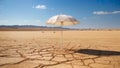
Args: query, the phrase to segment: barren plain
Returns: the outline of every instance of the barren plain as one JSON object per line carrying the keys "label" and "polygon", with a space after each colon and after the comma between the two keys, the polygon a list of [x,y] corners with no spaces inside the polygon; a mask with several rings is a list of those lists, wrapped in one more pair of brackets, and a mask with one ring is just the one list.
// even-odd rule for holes
{"label": "barren plain", "polygon": [[63,31],[63,45],[62,49],[59,49],[60,41],[60,31],[0,31],[0,68],[120,68],[120,31],[106,31],[102,30],[104,31]]}

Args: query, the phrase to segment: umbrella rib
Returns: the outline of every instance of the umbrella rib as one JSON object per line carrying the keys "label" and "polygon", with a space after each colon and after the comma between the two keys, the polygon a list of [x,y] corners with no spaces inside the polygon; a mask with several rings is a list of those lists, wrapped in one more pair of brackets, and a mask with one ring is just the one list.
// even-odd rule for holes
{"label": "umbrella rib", "polygon": [[73,24],[74,25],[75,25],[74,21],[71,19],[70,19]]}
{"label": "umbrella rib", "polygon": [[61,16],[58,16],[56,20],[53,24],[55,24],[59,18]]}

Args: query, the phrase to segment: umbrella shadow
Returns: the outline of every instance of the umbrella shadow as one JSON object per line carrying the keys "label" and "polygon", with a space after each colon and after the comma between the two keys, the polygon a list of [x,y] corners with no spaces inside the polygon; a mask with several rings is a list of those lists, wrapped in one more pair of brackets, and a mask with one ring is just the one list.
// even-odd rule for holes
{"label": "umbrella shadow", "polygon": [[79,53],[81,53],[90,55],[101,56],[109,56],[120,55],[120,52],[116,51],[112,51],[102,50],[88,49],[81,49],[74,52]]}

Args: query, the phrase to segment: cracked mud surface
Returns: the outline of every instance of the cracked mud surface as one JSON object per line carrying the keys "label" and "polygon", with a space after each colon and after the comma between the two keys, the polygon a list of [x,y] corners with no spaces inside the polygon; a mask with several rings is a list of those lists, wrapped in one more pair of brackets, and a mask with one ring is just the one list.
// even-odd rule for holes
{"label": "cracked mud surface", "polygon": [[1,31],[0,34],[0,68],[120,68],[120,31],[113,31],[108,32],[104,31],[91,31],[93,32],[87,31],[64,31],[64,35],[63,50],[59,49],[60,41],[60,33],[61,32],[57,31],[54,33],[50,31],[47,32],[47,31],[43,33],[39,31],[27,32],[23,31],[18,32],[16,31]]}

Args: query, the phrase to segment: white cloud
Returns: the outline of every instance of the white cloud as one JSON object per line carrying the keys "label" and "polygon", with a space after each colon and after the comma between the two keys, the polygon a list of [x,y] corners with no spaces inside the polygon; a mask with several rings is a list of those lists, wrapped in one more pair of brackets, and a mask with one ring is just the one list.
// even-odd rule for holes
{"label": "white cloud", "polygon": [[100,15],[111,14],[120,14],[120,11],[115,11],[111,12],[99,11],[94,11],[93,14]]}
{"label": "white cloud", "polygon": [[33,6],[32,8],[41,9],[47,9],[46,5],[35,5],[37,6]]}

